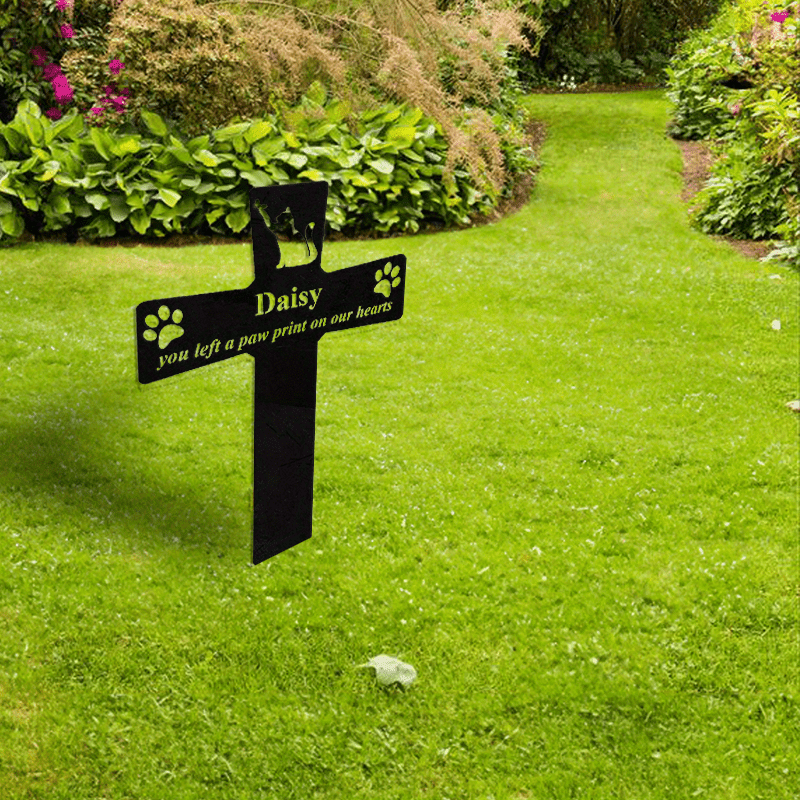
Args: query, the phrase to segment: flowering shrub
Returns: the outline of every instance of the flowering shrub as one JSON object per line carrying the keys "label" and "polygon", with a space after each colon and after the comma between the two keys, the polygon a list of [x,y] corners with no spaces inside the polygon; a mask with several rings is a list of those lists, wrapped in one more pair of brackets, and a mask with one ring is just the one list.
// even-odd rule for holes
{"label": "flowering shrub", "polygon": [[[710,179],[698,196],[694,220],[705,232],[755,239],[783,238],[783,244],[771,255],[800,265],[800,220],[798,216],[800,180],[800,1],[780,8],[780,3],[740,0],[716,19],[710,28],[691,37],[670,66],[668,95],[676,107],[671,132],[679,138],[699,138],[713,140],[716,158]],[[721,86],[725,81],[746,87],[740,90]]]}
{"label": "flowering shrub", "polygon": [[52,88],[41,80],[41,70],[35,68],[29,50],[38,44],[50,50],[53,46],[63,54],[65,42],[53,28],[51,15],[41,9],[42,1],[38,0],[38,7],[34,7],[34,0],[7,0],[0,3],[0,116],[0,121],[6,121],[12,116],[17,103],[22,99],[33,99],[46,108],[52,103]]}
{"label": "flowering shrub", "polygon": [[[77,9],[74,0],[8,0],[0,6],[0,121],[11,121],[14,106],[22,99],[33,100],[47,109],[44,115],[53,120],[59,119],[70,104],[84,109],[89,123],[111,127],[120,126],[130,90],[118,88],[116,82],[108,82],[108,71],[116,77],[125,66],[117,60],[105,59],[93,85],[88,86],[75,82],[65,64],[76,50],[89,44],[96,48],[100,33],[112,12],[123,0],[78,0]],[[105,96],[97,102],[101,85]]]}

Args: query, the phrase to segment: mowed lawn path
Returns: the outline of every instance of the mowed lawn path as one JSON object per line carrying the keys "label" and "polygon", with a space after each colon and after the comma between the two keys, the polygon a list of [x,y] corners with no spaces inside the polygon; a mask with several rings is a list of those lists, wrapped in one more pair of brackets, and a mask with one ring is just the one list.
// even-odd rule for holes
{"label": "mowed lawn path", "polygon": [[[681,151],[664,133],[670,109],[661,91],[619,94],[534,96],[530,109],[549,126],[536,188],[528,206],[496,224],[459,232],[325,246],[322,265],[333,270],[402,251],[408,258],[405,316],[398,322],[328,335],[320,343],[313,539],[257,567],[250,566],[252,361],[241,357],[143,388],[136,383],[133,310],[143,300],[247,286],[251,270],[250,245],[116,249],[37,244],[0,251],[0,706],[0,797],[43,800],[244,799],[451,800],[795,798],[798,775],[797,632],[798,418],[785,404],[799,396],[797,272],[755,262],[689,228],[681,200]],[[413,664],[419,676],[407,692],[380,689],[361,664],[382,652]]]}

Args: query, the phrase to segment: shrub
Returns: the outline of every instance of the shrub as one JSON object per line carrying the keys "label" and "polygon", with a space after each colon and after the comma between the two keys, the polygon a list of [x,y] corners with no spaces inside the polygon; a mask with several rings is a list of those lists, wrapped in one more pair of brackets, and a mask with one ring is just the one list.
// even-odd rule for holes
{"label": "shrub", "polygon": [[787,198],[800,195],[800,181],[796,167],[789,160],[777,165],[765,159],[763,149],[754,137],[737,137],[716,150],[719,157],[712,169],[712,176],[695,199],[697,206],[693,216],[701,230],[705,232],[745,239],[769,239],[780,226],[790,222]]}
{"label": "shrub", "polygon": [[548,84],[566,74],[581,82],[627,83],[645,78],[661,81],[666,63],[680,41],[694,28],[704,25],[718,9],[723,0],[611,0],[599,3],[594,0],[546,0],[537,11],[545,30],[535,55],[526,56],[523,70],[531,85]]}
{"label": "shrub", "polygon": [[[770,14],[784,9],[776,3],[758,3],[753,0],[741,0],[716,17],[709,30],[692,36],[670,66],[669,96],[676,108],[670,132],[679,137],[714,139],[717,158],[707,185],[698,195],[694,220],[705,232],[757,239],[784,237],[780,257],[798,263],[798,199],[800,195],[800,43],[797,36],[800,19],[800,2],[794,2],[784,23],[770,21]],[[733,78],[751,86],[743,91],[721,87],[718,82]]]}
{"label": "shrub", "polygon": [[66,76],[78,86],[91,86],[98,91],[97,75],[113,55],[124,63],[126,85],[131,91],[128,107],[132,115],[144,108],[181,122],[183,130],[190,136],[223,124],[235,115],[255,115],[264,109],[258,99],[267,93],[266,84],[261,75],[245,60],[240,34],[227,15],[198,7],[193,0],[170,0],[169,4],[155,0],[125,0],[115,12],[109,23],[105,50],[101,52],[83,50],[69,54],[64,61]]}
{"label": "shrub", "polygon": [[[0,5],[0,122],[11,118],[19,101],[29,99],[47,105],[49,84],[42,80],[41,70],[35,68],[29,50],[36,45],[44,46],[48,53],[62,55],[66,48],[65,42],[50,18],[44,0],[8,0]],[[56,0],[51,0],[53,8]]]}
{"label": "shrub", "polygon": [[[774,8],[765,10],[751,0],[726,8],[713,22],[709,29],[696,32],[681,45],[666,71],[668,78],[667,96],[675,106],[670,132],[677,139],[727,139],[733,135],[735,126],[730,110],[735,104],[751,100],[755,95],[742,95],[740,91],[722,86],[721,82],[736,76],[750,79],[763,90],[776,86],[797,86],[800,76],[797,70],[797,37],[790,18],[783,33],[764,21],[772,11],[779,10],[779,5],[773,2]],[[756,18],[759,12],[762,16],[761,24]]]}
{"label": "shrub", "polygon": [[61,37],[60,24],[64,16],[56,9],[56,0],[6,0],[0,12],[0,49],[0,122],[10,121],[19,102],[27,99],[45,107],[53,106],[53,91],[50,83],[43,79],[43,68],[35,66],[29,50],[35,46],[43,46],[51,61],[62,66],[78,51],[98,54],[99,63],[93,65],[93,80],[89,83],[71,83],[75,95],[69,107],[91,107],[103,94],[101,87],[108,83],[108,59],[102,61],[105,55],[105,29],[117,5],[117,0],[76,1],[75,6],[67,12],[67,17],[74,29],[75,34],[70,40]]}
{"label": "shrub", "polygon": [[800,268],[800,203],[796,197],[787,196],[788,220],[778,225],[774,231],[783,239],[774,250],[762,260],[768,261],[773,260],[782,261]]}
{"label": "shrub", "polygon": [[[171,231],[226,234],[246,232],[250,220],[246,187],[324,179],[330,183],[327,223],[335,230],[356,231],[413,232],[430,225],[468,224],[471,215],[482,215],[492,208],[497,196],[475,185],[466,169],[456,167],[450,177],[445,172],[448,144],[440,125],[417,109],[391,104],[353,116],[343,101],[326,101],[324,89],[317,83],[296,108],[285,109],[281,117],[274,115],[236,123],[185,141],[155,113],[140,111],[147,134],[113,133],[89,126],[74,111],[54,124],[30,100],[19,104],[16,118],[0,129],[0,238],[16,239],[24,232],[67,230],[71,236],[106,237],[118,234],[162,237]],[[518,153],[512,168],[530,168],[533,162]]]}
{"label": "shrub", "polygon": [[668,81],[667,96],[674,106],[673,115],[668,131],[672,137],[685,140],[724,139],[733,135],[735,121],[731,113],[731,107],[736,97],[735,90],[720,86],[719,81],[723,80],[740,65],[728,40],[713,29],[696,33],[679,48],[666,70]]}

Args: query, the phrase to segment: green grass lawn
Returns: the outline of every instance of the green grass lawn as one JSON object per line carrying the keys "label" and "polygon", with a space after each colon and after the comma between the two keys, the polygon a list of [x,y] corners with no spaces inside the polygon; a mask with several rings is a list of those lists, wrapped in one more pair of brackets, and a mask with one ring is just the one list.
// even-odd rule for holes
{"label": "green grass lawn", "polygon": [[[247,286],[252,268],[250,245],[111,249],[33,243],[0,253],[0,798],[78,800],[276,799],[451,800],[798,798],[798,418],[784,404],[800,396],[798,384],[798,273],[772,264],[759,264],[690,229],[681,201],[680,151],[664,134],[669,108],[661,91],[618,95],[539,95],[530,107],[549,127],[537,189],[524,210],[492,226],[435,235],[326,245],[322,265],[333,270],[401,251],[408,257],[405,315],[401,321],[328,335],[320,342],[313,539],[258,566],[251,566],[252,360],[240,357],[145,387],[136,382],[133,309],[142,300]],[[419,678],[408,691],[382,689],[360,664],[383,652],[415,666]]]}

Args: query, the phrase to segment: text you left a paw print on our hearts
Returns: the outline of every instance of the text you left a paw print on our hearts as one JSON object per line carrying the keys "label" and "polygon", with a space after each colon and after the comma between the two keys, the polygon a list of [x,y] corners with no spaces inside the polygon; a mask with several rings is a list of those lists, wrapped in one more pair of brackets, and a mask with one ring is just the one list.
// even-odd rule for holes
{"label": "text you left a paw print on our hearts", "polygon": [[158,316],[151,314],[144,319],[149,329],[143,332],[143,338],[149,341],[153,341],[158,340],[158,347],[163,350],[171,342],[184,334],[184,329],[178,325],[183,320],[183,314],[180,309],[176,309],[171,315],[172,322],[161,327],[160,331],[155,330],[164,322],[167,322],[170,318],[170,310],[167,306],[163,305],[157,311]]}
{"label": "text you left a paw print on our hearts", "polygon": [[390,295],[392,287],[396,287],[400,284],[401,280],[399,276],[400,270],[399,266],[392,267],[392,263],[387,263],[383,268],[376,271],[375,278],[377,284],[374,289],[374,293],[379,293],[388,298]]}

